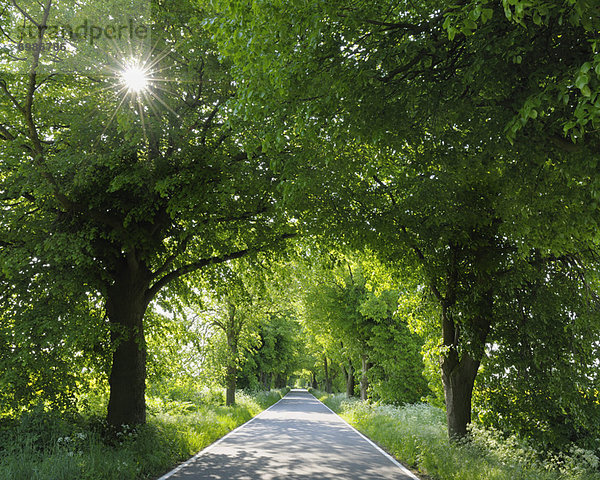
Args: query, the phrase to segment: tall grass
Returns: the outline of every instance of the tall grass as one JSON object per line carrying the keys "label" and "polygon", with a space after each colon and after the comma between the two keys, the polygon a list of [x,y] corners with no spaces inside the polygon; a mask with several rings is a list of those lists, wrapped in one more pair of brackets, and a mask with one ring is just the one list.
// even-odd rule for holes
{"label": "tall grass", "polygon": [[158,397],[148,397],[149,416],[147,425],[135,428],[126,427],[108,442],[104,433],[106,429],[101,417],[91,414],[74,416],[70,419],[61,418],[51,412],[39,411],[30,412],[19,419],[0,425],[0,480],[134,480],[155,478],[179,462],[186,459],[274,403],[287,393],[286,389],[279,391],[249,393],[237,392],[237,405],[227,408],[219,404],[223,393],[219,391],[192,392],[188,395],[177,395],[177,400]]}
{"label": "tall grass", "polygon": [[507,438],[496,431],[475,427],[471,430],[472,438],[470,443],[449,444],[444,412],[438,408],[425,404],[408,405],[401,407],[374,405],[355,400],[347,400],[343,394],[329,395],[318,392],[312,393],[359,430],[404,463],[435,480],[600,480],[598,457],[592,452],[574,448],[568,454],[550,455],[538,452],[523,440],[513,436]]}

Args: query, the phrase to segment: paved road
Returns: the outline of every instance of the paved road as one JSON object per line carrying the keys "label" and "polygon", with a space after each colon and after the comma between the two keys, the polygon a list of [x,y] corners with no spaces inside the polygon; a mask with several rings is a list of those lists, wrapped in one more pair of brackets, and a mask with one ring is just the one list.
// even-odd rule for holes
{"label": "paved road", "polygon": [[158,480],[256,480],[289,479],[381,480],[385,479],[412,480],[416,478],[366,439],[305,390],[292,390],[284,399],[249,422],[207,448],[191,460],[177,469]]}

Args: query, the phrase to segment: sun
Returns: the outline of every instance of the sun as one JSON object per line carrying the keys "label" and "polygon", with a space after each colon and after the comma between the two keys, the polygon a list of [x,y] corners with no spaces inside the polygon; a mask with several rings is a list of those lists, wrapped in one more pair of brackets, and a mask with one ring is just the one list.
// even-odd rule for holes
{"label": "sun", "polygon": [[148,70],[136,63],[131,63],[124,68],[120,75],[120,79],[127,90],[131,93],[138,94],[148,89],[150,85],[150,79]]}
{"label": "sun", "polygon": [[138,57],[132,52],[127,56],[112,57],[111,61],[112,65],[107,65],[106,69],[108,80],[102,90],[115,92],[115,108],[106,125],[104,132],[106,132],[121,110],[129,107],[135,112],[138,118],[145,137],[146,137],[146,123],[152,111],[157,115],[162,114],[159,110],[163,107],[177,117],[179,116],[162,98],[161,92],[170,91],[164,86],[169,83],[179,81],[165,76],[164,72],[157,68],[161,61],[171,53],[170,49],[163,52],[150,52],[147,56]]}

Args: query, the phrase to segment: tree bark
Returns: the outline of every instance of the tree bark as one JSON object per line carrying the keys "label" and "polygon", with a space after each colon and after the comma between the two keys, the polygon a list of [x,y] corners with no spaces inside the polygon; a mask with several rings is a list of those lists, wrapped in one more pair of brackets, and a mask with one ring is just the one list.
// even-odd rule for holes
{"label": "tree bark", "polygon": [[471,412],[472,394],[475,380],[480,362],[473,359],[466,353],[460,361],[454,351],[442,358],[442,377],[445,397],[448,431],[449,439],[456,440],[466,437],[468,432],[468,425],[471,421]]}
{"label": "tree bark", "polygon": [[447,306],[442,306],[442,318],[443,338],[446,351],[442,358],[442,379],[445,397],[448,431],[449,439],[453,441],[466,437],[468,433],[468,426],[471,421],[471,412],[472,394],[481,358],[483,354],[485,343],[491,324],[491,312],[492,296],[488,295],[480,315],[473,320],[471,327],[474,333],[472,344],[467,345],[470,353],[464,352],[461,359],[458,352],[458,347],[460,339],[460,329],[454,322]]}
{"label": "tree bark", "polygon": [[354,394],[354,388],[355,382],[354,373],[354,369],[351,361],[349,361],[349,365],[347,370],[346,371],[346,396],[349,398],[353,396]]}
{"label": "tree bark", "polygon": [[362,363],[361,377],[360,382],[360,397],[363,401],[367,400],[367,391],[369,384],[368,378],[367,377],[367,373],[370,367],[367,357],[363,356],[361,359]]}
{"label": "tree bark", "polygon": [[271,384],[271,374],[266,373],[264,372],[260,372],[259,379],[259,381],[261,385],[264,390],[270,390]]}
{"label": "tree bark", "polygon": [[230,365],[227,367],[226,378],[226,406],[230,406],[235,404],[235,397],[237,377],[237,369],[235,365]]}
{"label": "tree bark", "polygon": [[146,423],[145,389],[146,371],[146,347],[143,320],[148,304],[147,291],[150,281],[150,271],[135,259],[130,258],[124,262],[115,278],[115,283],[107,288],[106,309],[111,328],[111,340],[113,351],[112,364],[109,380],[110,390],[107,417],[108,424],[120,429],[122,425],[134,425]]}
{"label": "tree bark", "polygon": [[229,353],[229,357],[226,372],[226,406],[230,406],[235,404],[235,394],[237,379],[237,359],[239,338],[243,324],[242,320],[238,318],[239,313],[237,307],[230,298],[226,298],[227,310],[227,319],[225,325],[221,327],[225,331]]}
{"label": "tree bark", "polygon": [[330,377],[328,365],[328,361],[326,356],[324,356],[324,365],[325,385],[325,391],[328,393],[332,393],[332,381]]}
{"label": "tree bark", "polygon": [[238,348],[238,337],[239,335],[237,329],[233,328],[233,323],[235,316],[235,307],[230,310],[230,318],[232,329],[227,332],[227,340],[230,356],[228,365],[226,371],[226,406],[230,406],[235,404],[235,394],[237,379],[237,366],[236,364]]}
{"label": "tree bark", "polygon": [[283,374],[277,374],[276,377],[275,384],[275,388],[283,388],[286,386],[287,382],[287,376]]}

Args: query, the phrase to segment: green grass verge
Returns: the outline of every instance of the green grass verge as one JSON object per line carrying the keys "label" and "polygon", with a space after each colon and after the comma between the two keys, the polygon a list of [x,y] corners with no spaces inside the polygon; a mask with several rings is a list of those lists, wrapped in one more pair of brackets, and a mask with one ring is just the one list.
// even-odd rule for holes
{"label": "green grass verge", "polygon": [[109,444],[103,438],[104,424],[97,416],[75,416],[68,421],[51,412],[32,412],[15,421],[2,425],[0,429],[0,480],[132,480],[156,478],[181,461],[188,458],[277,401],[290,390],[284,389],[268,392],[248,393],[240,392],[236,394],[237,405],[229,407],[207,403],[206,399],[222,397],[212,392],[191,401],[174,400],[166,401],[161,398],[148,398],[149,419],[146,425],[133,429],[127,427]]}
{"label": "green grass verge", "polygon": [[356,400],[347,400],[343,394],[329,395],[313,390],[314,395],[356,428],[402,462],[430,478],[436,480],[600,480],[598,457],[592,452],[574,448],[570,453],[550,456],[537,452],[524,441],[513,436],[506,438],[498,432],[479,428],[472,429],[472,442],[460,444],[449,444],[444,412],[430,405],[420,404],[397,407],[382,405],[372,405]]}

